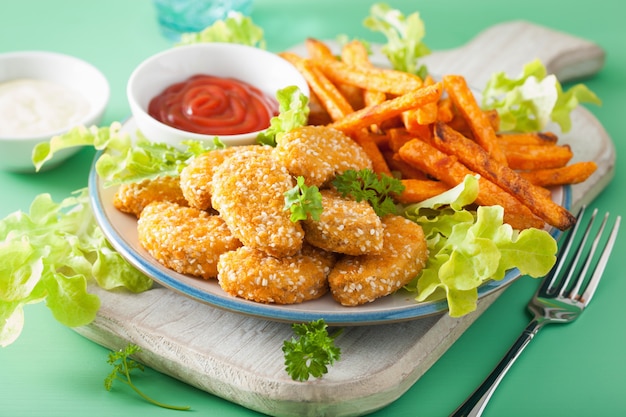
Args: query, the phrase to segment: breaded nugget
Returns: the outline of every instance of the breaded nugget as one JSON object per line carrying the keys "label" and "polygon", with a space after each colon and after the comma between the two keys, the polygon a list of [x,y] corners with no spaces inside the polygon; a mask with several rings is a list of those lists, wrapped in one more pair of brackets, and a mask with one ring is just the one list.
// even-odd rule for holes
{"label": "breaded nugget", "polygon": [[362,148],[348,136],[337,130],[323,126],[304,126],[293,130],[277,138],[276,155],[280,162],[285,165],[290,173],[294,176],[303,176],[306,180],[306,184],[320,187],[332,179],[338,174],[350,169],[359,170],[372,167],[372,162]]}
{"label": "breaded nugget", "polygon": [[267,146],[253,145],[247,146],[234,146],[223,149],[213,150],[202,154],[196,157],[181,171],[180,178],[180,187],[184,196],[188,202],[189,206],[198,208],[203,210],[207,210],[211,208],[211,188],[212,178],[216,168],[228,157],[237,152],[249,151],[270,152],[273,148]]}
{"label": "breaded nugget", "polygon": [[222,289],[231,295],[258,302],[281,304],[293,304],[318,298],[328,291],[327,276],[335,260],[336,255],[305,244],[300,252],[292,256],[277,258],[269,255],[262,251],[244,246],[234,251],[226,253],[220,257],[218,265],[218,280]]}
{"label": "breaded nugget", "polygon": [[391,294],[412,280],[423,268],[428,256],[428,252],[422,228],[418,225],[403,217],[395,215],[388,215],[382,219],[384,227],[384,242],[382,251],[379,255],[345,256],[338,260],[328,277],[330,289],[334,299],[344,306],[354,306],[373,301],[378,298]]}
{"label": "breaded nugget", "polygon": [[204,211],[190,207],[184,207],[175,203],[165,202],[154,202],[145,207],[138,221],[138,235],[140,244],[159,262],[166,267],[183,274],[187,274],[206,279],[217,277],[217,265],[219,257],[224,253],[236,249],[242,245],[232,234],[222,219],[218,216],[213,216]]}
{"label": "breaded nugget", "polygon": [[126,213],[133,214],[138,217],[144,208],[152,202],[159,201],[167,201],[174,202],[181,205],[186,206],[187,202],[181,190],[178,178],[169,176],[163,176],[150,180],[146,180],[136,183],[129,183],[120,185],[114,196],[113,205],[119,210]]}
{"label": "breaded nugget", "polygon": [[367,201],[358,202],[352,199],[344,198],[334,190],[326,189],[321,191],[323,210],[318,221],[309,218],[302,223],[305,234],[305,240],[310,244],[328,251],[352,255],[376,254],[381,252],[383,245],[383,228],[381,220]]}
{"label": "breaded nugget", "polygon": [[301,224],[290,221],[290,212],[285,208],[284,193],[294,187],[293,179],[286,169],[275,159],[271,153],[246,151],[235,153],[224,161],[216,170],[212,180],[213,188],[212,205],[220,214],[235,236],[246,246],[264,251],[273,256],[279,257],[293,255],[299,251],[303,243],[304,233]]}

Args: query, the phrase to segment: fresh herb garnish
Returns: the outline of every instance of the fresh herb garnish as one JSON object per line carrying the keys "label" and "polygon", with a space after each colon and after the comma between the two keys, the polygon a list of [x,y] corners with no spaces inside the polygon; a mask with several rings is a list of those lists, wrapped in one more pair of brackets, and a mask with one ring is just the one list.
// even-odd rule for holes
{"label": "fresh herb garnish", "polygon": [[359,171],[353,170],[348,170],[336,177],[332,182],[337,190],[343,197],[350,196],[354,198],[357,202],[364,201],[369,202],[378,216],[382,216],[396,213],[396,205],[391,195],[394,194],[401,194],[405,188],[401,181],[393,177],[384,174],[378,175],[369,169],[364,169]]}
{"label": "fresh herb garnish", "polygon": [[108,364],[113,365],[113,370],[105,379],[104,384],[107,391],[111,390],[114,381],[117,380],[129,386],[139,395],[147,401],[159,407],[175,410],[189,410],[190,406],[176,406],[163,403],[153,399],[141,391],[131,380],[131,372],[136,369],[143,372],[144,366],[129,357],[141,351],[140,347],[133,344],[128,344],[124,349],[110,352],[108,356]]}
{"label": "fresh herb garnish", "polygon": [[304,177],[298,175],[297,180],[297,185],[290,190],[284,193],[285,199],[285,210],[290,210],[291,212],[290,220],[295,223],[300,220],[306,220],[310,214],[313,220],[318,221],[323,210],[322,203],[322,198],[317,186],[306,186]]}
{"label": "fresh herb garnish", "polygon": [[307,381],[310,377],[319,378],[328,372],[328,366],[331,365],[340,358],[341,352],[340,348],[335,345],[335,339],[342,333],[343,329],[340,329],[333,334],[329,336],[327,323],[322,319],[306,323],[296,323],[292,325],[292,329],[297,337],[293,337],[289,340],[284,341],[282,350],[284,354],[286,370],[293,380],[302,381]]}

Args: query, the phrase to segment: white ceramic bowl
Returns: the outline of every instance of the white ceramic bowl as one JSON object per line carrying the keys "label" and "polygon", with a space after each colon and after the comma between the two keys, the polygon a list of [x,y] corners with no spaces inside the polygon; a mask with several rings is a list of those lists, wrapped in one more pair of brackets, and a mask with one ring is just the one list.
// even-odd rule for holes
{"label": "white ceramic bowl", "polygon": [[[20,79],[34,79],[52,82],[73,90],[83,96],[89,107],[85,114],[72,126],[43,134],[32,136],[0,135],[0,170],[20,172],[34,172],[34,167],[32,161],[32,149],[38,143],[47,141],[52,137],[63,133],[77,125],[91,126],[99,124],[109,100],[110,90],[108,82],[102,73],[92,65],[78,58],[58,53],[42,51],[21,51],[0,54],[0,84]],[[44,165],[43,170],[56,166],[81,149],[77,147],[64,150],[55,154],[53,158]]]}
{"label": "white ceramic bowl", "polygon": [[[132,115],[139,131],[150,141],[178,146],[182,140],[212,140],[216,135],[201,134],[189,132],[172,127],[157,120],[148,114],[147,109],[151,100],[166,88],[175,83],[183,81],[194,75],[201,74],[238,79],[252,85],[271,97],[275,97],[277,91],[285,87],[296,85],[304,95],[310,95],[307,82],[294,66],[276,54],[262,49],[231,43],[202,43],[175,47],[150,57],[140,64],[132,73],[127,84],[127,96]],[[260,131],[242,134],[218,136],[226,145],[237,145],[252,144]]]}

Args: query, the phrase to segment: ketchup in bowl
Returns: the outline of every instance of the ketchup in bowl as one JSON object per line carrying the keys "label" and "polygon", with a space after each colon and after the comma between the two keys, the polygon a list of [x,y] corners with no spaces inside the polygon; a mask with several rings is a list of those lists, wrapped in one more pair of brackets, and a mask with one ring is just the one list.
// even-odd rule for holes
{"label": "ketchup in bowl", "polygon": [[217,135],[234,135],[262,130],[269,127],[271,118],[278,114],[278,104],[274,98],[265,94],[257,88],[247,83],[234,78],[226,78],[200,74],[189,77],[184,81],[172,84],[151,100],[148,107],[148,114],[163,123],[175,128],[194,133]]}

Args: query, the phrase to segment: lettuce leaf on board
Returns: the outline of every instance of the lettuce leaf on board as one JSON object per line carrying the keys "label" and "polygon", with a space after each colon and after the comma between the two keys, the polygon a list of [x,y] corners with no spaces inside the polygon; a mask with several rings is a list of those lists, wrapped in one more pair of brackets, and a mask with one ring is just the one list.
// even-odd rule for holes
{"label": "lettuce leaf on board", "polygon": [[503,221],[503,208],[499,206],[480,206],[475,212],[464,208],[474,201],[478,193],[478,178],[468,175],[463,182],[447,192],[420,203],[405,208],[405,216],[421,225],[424,230],[429,250],[429,258],[425,267],[417,277],[405,287],[408,291],[417,292],[416,301],[447,299],[451,317],[460,317],[475,310],[478,297],[478,287],[489,280],[501,280],[509,269],[518,268],[522,274],[537,277],[547,274],[556,261],[557,243],[546,230],[532,229],[517,231]]}
{"label": "lettuce leaf on board", "polygon": [[543,130],[550,121],[558,124],[563,132],[568,132],[571,128],[570,112],[582,103],[589,103],[600,105],[601,101],[592,91],[582,84],[576,84],[565,92],[556,76],[552,74],[548,75],[546,69],[540,60],[534,60],[524,66],[522,74],[517,78],[510,78],[503,72],[494,73],[486,85],[482,95],[482,108],[497,110],[500,117],[500,131],[530,132]]}
{"label": "lettuce leaf on board", "polygon": [[15,212],[0,221],[0,346],[7,346],[17,339],[23,327],[25,305],[44,301],[57,320],[63,324],[72,327],[88,324],[94,319],[100,306],[98,297],[87,292],[88,281],[93,279],[104,289],[124,288],[133,292],[142,292],[152,287],[152,280],[139,272],[124,260],[108,243],[94,219],[89,200],[87,189],[81,189],[59,203],[54,202],[49,194],[41,194],[32,201],[29,213]]}

